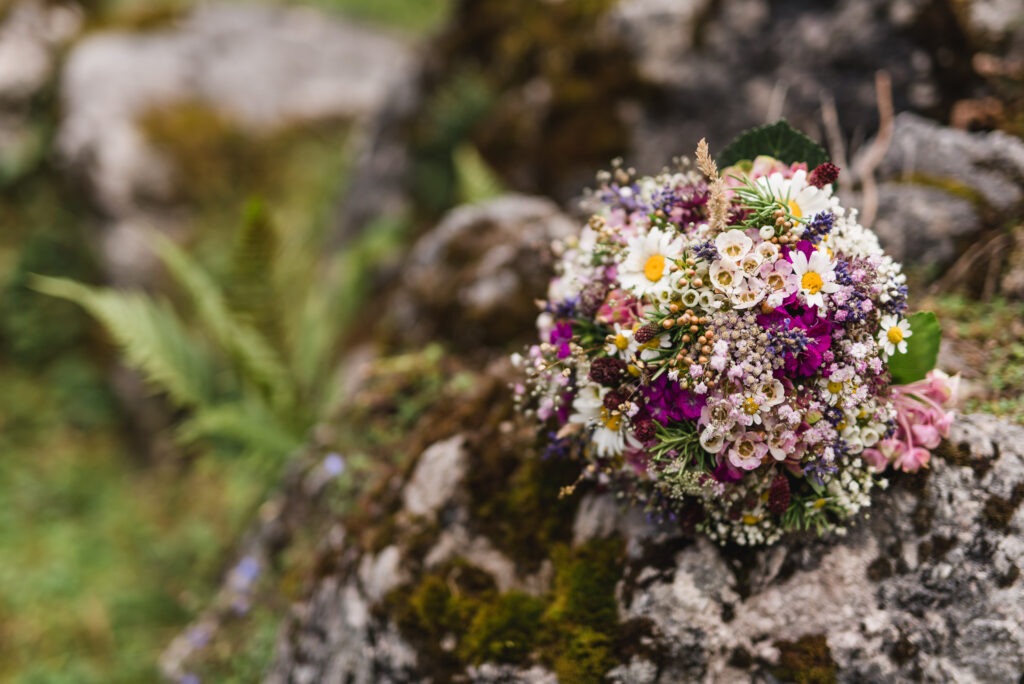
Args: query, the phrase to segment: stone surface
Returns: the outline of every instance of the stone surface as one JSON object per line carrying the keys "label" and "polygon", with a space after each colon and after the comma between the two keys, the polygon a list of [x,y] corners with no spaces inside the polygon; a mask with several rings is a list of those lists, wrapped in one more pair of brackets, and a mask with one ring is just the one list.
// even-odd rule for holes
{"label": "stone surface", "polygon": [[433,339],[443,339],[463,349],[484,344],[507,344],[510,338],[530,329],[538,311],[533,300],[545,296],[550,264],[544,257],[552,240],[569,236],[577,230],[575,222],[562,213],[554,203],[542,198],[508,195],[476,205],[463,206],[449,213],[437,227],[418,241],[402,264],[401,285],[394,303],[391,327],[404,346]]}
{"label": "stone surface", "polygon": [[[592,495],[577,508],[575,545],[585,544],[588,536],[625,535],[627,564],[616,590],[620,621],[639,620],[648,625],[647,651],[626,656],[608,674],[616,682],[771,681],[794,644],[819,644],[828,668],[842,681],[903,681],[1016,682],[1024,670],[1024,583],[1019,576],[1024,557],[1022,500],[1024,496],[1024,429],[984,415],[969,415],[956,421],[950,439],[926,476],[896,478],[892,487],[878,496],[869,514],[843,539],[792,538],[762,550],[723,550],[703,539],[692,541],[639,520],[626,524],[610,521],[616,506],[601,495]],[[282,640],[270,682],[324,682],[365,681],[370,671],[381,681],[429,681],[433,673],[422,669],[416,652],[376,603],[365,573],[341,573],[321,579],[309,600],[299,608]],[[461,680],[485,682],[556,682],[547,669],[485,663],[466,669]],[[474,521],[439,517],[442,532]],[[347,548],[348,567],[357,568],[359,551]],[[546,585],[523,585],[528,591],[543,593]],[[451,501],[465,502],[465,495],[457,490]],[[470,470],[478,456],[467,453]]]}
{"label": "stone surface", "polygon": [[68,55],[59,88],[64,112],[57,135],[56,148],[63,162],[84,178],[97,205],[109,219],[109,229],[101,242],[112,279],[132,282],[132,270],[144,273],[149,262],[133,247],[144,228],[165,229],[177,219],[162,207],[173,199],[174,179],[168,160],[145,137],[138,124],[140,117],[158,108],[197,102],[251,134],[309,123],[366,117],[380,106],[393,83],[412,61],[408,47],[397,39],[360,25],[333,20],[312,10],[256,4],[201,3],[174,27],[141,33],[100,32],[78,42]]}
{"label": "stone surface", "polygon": [[57,66],[59,51],[80,31],[83,21],[82,11],[75,5],[50,4],[39,0],[20,0],[6,6],[0,27],[0,181],[4,181],[22,172],[37,158],[44,153],[45,125],[40,119],[33,102],[52,80]]}
{"label": "stone surface", "polygon": [[[947,127],[905,111],[895,117],[891,142],[873,174],[878,182],[877,218],[873,226],[886,250],[896,259],[918,266],[945,267],[960,255],[969,238],[976,236],[985,228],[1001,228],[1018,220],[1024,207],[1024,141],[1001,132],[972,133]],[[863,206],[865,194],[843,191],[848,206]],[[860,168],[870,146],[851,165]]]}
{"label": "stone surface", "polygon": [[337,234],[347,235],[403,202],[430,216],[456,199],[444,196],[446,183],[423,181],[451,174],[451,154],[461,143],[472,143],[511,189],[567,202],[593,181],[594,173],[619,155],[642,172],[655,172],[677,155],[691,155],[701,136],[718,152],[744,129],[783,117],[815,138],[826,140],[822,104],[835,102],[839,140],[849,149],[859,148],[878,126],[875,72],[884,69],[891,77],[896,111],[909,110],[945,121],[955,102],[992,93],[971,65],[972,45],[951,3],[922,0],[841,0],[825,3],[812,0],[620,0],[598,3],[571,0],[555,3],[524,2],[513,11],[503,0],[457,2],[450,25],[432,41],[417,76],[398,87],[366,146],[362,169],[339,211]]}

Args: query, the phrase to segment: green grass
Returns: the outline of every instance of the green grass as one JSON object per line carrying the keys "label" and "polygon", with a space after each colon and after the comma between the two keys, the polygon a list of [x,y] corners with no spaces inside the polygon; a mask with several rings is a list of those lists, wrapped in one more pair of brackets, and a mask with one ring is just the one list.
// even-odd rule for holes
{"label": "green grass", "polygon": [[5,391],[0,398],[0,414],[5,418],[0,435],[0,608],[0,679],[21,682],[136,682],[156,679],[155,660],[172,636],[203,605],[223,570],[224,554],[248,520],[265,484],[254,475],[227,462],[207,458],[186,469],[173,465],[155,466],[141,462],[119,437],[116,422],[78,429],[68,417],[68,404],[54,387],[15,367],[2,366],[0,372]]}
{"label": "green grass", "polygon": [[964,409],[970,412],[977,411],[990,413],[1024,425],[1024,302],[996,298],[988,302],[981,302],[954,295],[945,295],[929,299],[923,307],[935,310],[943,327],[943,334],[967,363],[971,372],[970,380],[979,387],[980,392],[966,400]]}

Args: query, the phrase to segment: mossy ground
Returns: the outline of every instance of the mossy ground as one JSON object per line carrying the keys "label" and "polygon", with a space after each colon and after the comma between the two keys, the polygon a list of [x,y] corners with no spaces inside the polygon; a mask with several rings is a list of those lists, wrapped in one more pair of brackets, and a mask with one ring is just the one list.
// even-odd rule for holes
{"label": "mossy ground", "polygon": [[961,357],[966,367],[965,379],[972,384],[975,391],[966,401],[963,410],[970,412],[987,412],[1024,425],[1024,302],[996,298],[983,302],[956,295],[946,295],[928,299],[921,304],[921,308],[935,310],[942,325],[944,337],[955,353]]}

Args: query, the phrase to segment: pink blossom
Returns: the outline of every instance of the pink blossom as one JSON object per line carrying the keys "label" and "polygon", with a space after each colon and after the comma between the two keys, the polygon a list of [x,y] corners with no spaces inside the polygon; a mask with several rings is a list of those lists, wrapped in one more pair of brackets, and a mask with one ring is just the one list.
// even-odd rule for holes
{"label": "pink blossom", "polygon": [[891,438],[881,440],[874,449],[865,449],[861,456],[878,471],[882,471],[890,462],[897,471],[914,472],[927,466],[930,460],[930,449],[936,448],[944,437],[948,436],[954,413],[945,409],[954,403],[959,378],[951,378],[940,371],[934,370],[928,373],[925,379],[905,385],[893,387],[893,403],[896,410],[897,429]]}

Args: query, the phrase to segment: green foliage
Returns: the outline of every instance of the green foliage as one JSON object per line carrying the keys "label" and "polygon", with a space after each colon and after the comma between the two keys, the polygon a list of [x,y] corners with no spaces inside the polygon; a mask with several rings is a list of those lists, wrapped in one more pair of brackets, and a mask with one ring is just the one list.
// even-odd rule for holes
{"label": "green foliage", "polygon": [[745,160],[752,160],[761,155],[771,156],[785,163],[804,162],[811,169],[829,160],[827,153],[820,145],[793,128],[784,119],[774,123],[750,129],[742,133],[721,152],[718,161],[719,166],[723,168],[731,166]]}
{"label": "green foliage", "polygon": [[98,398],[87,362],[67,355],[42,374],[0,362],[5,391],[0,399],[0,558],[0,681],[25,681],[112,684],[158,681],[155,658],[199,606],[210,598],[210,588],[221,575],[224,547],[234,542],[251,514],[249,503],[263,485],[251,470],[232,468],[230,462],[207,460],[185,473],[170,466],[146,469],[124,444],[109,414],[71,404],[65,393],[83,392],[82,402]]}
{"label": "green foliage", "polygon": [[[104,326],[128,362],[177,406],[187,410],[176,435],[186,445],[202,440],[232,444],[249,452],[280,458],[302,443],[310,427],[327,416],[339,400],[329,374],[344,329],[362,300],[370,269],[390,252],[402,229],[401,225],[377,229],[330,265],[323,279],[309,278],[316,257],[307,254],[306,279],[287,294],[276,291],[280,281],[275,278],[275,233],[265,216],[250,208],[240,230],[235,257],[235,309],[227,294],[233,290],[222,285],[191,256],[163,235],[152,234],[153,248],[187,300],[187,311],[176,310],[163,298],[139,292],[92,287],[66,279],[38,276],[32,282],[37,291],[80,304]],[[254,304],[245,298],[257,291],[270,302],[291,301],[292,307],[267,307],[279,317],[266,320],[262,330],[252,324]],[[267,330],[293,329],[293,344],[270,339]],[[252,285],[257,273],[262,273],[263,286]]]}
{"label": "green foliage", "polygon": [[39,292],[78,303],[103,324],[120,347],[124,350],[127,362],[144,373],[149,380],[166,391],[172,401],[182,406],[195,407],[207,403],[211,395],[210,381],[212,366],[206,353],[190,336],[179,318],[165,300],[156,299],[142,293],[122,293],[107,289],[90,287],[70,280],[40,276],[33,279],[32,284]]}
{"label": "green foliage", "polygon": [[481,176],[478,170],[486,167],[480,158],[476,169],[467,167],[467,163],[474,164],[477,160],[467,160],[464,152],[460,171],[456,154],[460,150],[465,150],[474,128],[487,116],[494,106],[496,95],[484,76],[472,70],[462,70],[452,76],[433,93],[425,105],[423,116],[416,124],[413,134],[413,168],[412,173],[413,193],[419,205],[431,215],[437,215],[459,202],[460,191],[465,193],[467,179],[476,184]]}
{"label": "green foliage", "polygon": [[933,312],[918,312],[908,318],[912,335],[906,338],[907,350],[904,354],[895,354],[888,359],[888,367],[896,384],[907,384],[924,378],[927,372],[935,368],[941,336],[941,329],[937,318]]}
{"label": "green foliage", "polygon": [[311,4],[325,9],[339,12],[357,19],[401,30],[408,33],[422,34],[438,27],[449,13],[453,0],[303,0],[307,4]]}
{"label": "green foliage", "polygon": [[982,411],[1024,424],[1024,303],[997,298],[984,303],[959,296],[946,295],[927,301],[929,308],[935,309],[944,324],[944,334],[953,353],[963,360],[965,378],[976,388],[963,407],[965,411]]}
{"label": "green foliage", "polygon": [[468,144],[463,144],[454,150],[454,163],[458,186],[458,195],[460,203],[474,203],[500,196],[505,191],[503,183],[480,155],[476,148]]}

